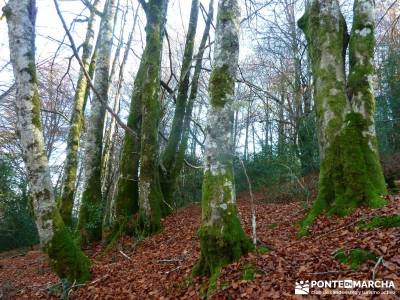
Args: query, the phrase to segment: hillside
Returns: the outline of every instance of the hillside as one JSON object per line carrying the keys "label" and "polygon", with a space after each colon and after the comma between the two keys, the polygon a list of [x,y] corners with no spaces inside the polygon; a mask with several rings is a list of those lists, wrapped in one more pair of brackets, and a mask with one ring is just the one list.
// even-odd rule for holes
{"label": "hillside", "polygon": [[[400,287],[400,231],[396,228],[365,230],[357,229],[355,225],[361,216],[368,218],[375,215],[385,215],[400,214],[400,197],[390,196],[390,205],[378,210],[359,209],[351,216],[344,219],[320,217],[312,228],[311,236],[300,239],[295,238],[299,221],[306,211],[297,203],[284,204],[280,203],[273,204],[257,203],[257,233],[261,244],[270,250],[266,253],[257,255],[253,253],[226,267],[221,274],[213,299],[289,299],[294,297],[294,283],[299,280],[317,280],[349,278],[356,280],[371,279],[375,272],[375,279],[391,279]],[[196,230],[199,226],[200,210],[198,205],[191,205],[180,210],[163,220],[163,231],[140,242],[125,237],[112,251],[107,252],[99,245],[87,250],[92,262],[92,280],[85,285],[74,287],[70,292],[70,298],[75,299],[199,299],[204,296],[207,288],[207,280],[203,278],[195,278],[191,283],[188,276],[199,254],[199,243],[196,237]],[[53,299],[50,288],[57,282],[56,276],[51,273],[45,259],[39,251],[31,251],[19,255],[16,251],[3,254],[0,260],[0,299]],[[374,261],[366,261],[357,272],[334,259],[331,254],[339,249],[363,248],[383,257],[383,263],[376,266]],[[241,219],[246,231],[250,234],[250,203],[241,195],[238,202]]]}

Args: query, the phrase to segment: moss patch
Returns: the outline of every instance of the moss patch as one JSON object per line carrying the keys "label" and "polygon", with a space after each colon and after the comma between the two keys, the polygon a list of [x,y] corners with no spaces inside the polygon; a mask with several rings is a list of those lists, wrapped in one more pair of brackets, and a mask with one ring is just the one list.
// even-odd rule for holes
{"label": "moss patch", "polygon": [[259,246],[257,249],[258,253],[260,253],[262,255],[267,253],[271,250],[267,247],[265,246]]}
{"label": "moss patch", "polygon": [[215,107],[222,107],[226,104],[229,99],[227,97],[231,94],[234,89],[234,85],[235,83],[234,79],[230,74],[228,65],[221,65],[223,66],[214,68],[210,76],[209,87],[210,96],[210,100],[211,104]]}
{"label": "moss patch", "polygon": [[255,278],[256,269],[255,268],[252,264],[248,264],[244,266],[242,275],[242,279],[245,280],[251,281],[252,280]]}
{"label": "moss patch", "polygon": [[63,223],[58,211],[56,211],[53,216],[53,224],[55,232],[51,242],[47,245],[45,249],[50,259],[50,265],[55,272],[62,280],[66,280],[70,283],[76,282],[78,283],[82,283],[89,279],[90,275],[89,269],[90,265],[89,259],[85,255],[76,244],[73,239],[72,235]]}
{"label": "moss patch", "polygon": [[366,230],[370,230],[376,228],[385,228],[400,227],[400,215],[390,215],[386,216],[381,216],[375,217],[371,220],[368,222],[361,222],[356,226],[360,229]]}
{"label": "moss patch", "polygon": [[355,249],[347,250],[348,251],[341,249],[339,250],[334,254],[334,258],[343,264],[349,265],[350,266],[352,270],[357,271],[361,266],[361,265],[370,260],[376,262],[378,258],[378,257],[371,252],[367,250],[359,248],[353,248]]}

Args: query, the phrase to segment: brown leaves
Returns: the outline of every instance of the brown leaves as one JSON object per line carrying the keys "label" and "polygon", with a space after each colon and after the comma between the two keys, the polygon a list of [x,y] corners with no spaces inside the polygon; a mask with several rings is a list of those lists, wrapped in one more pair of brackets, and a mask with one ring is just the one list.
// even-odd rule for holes
{"label": "brown leaves", "polygon": [[[390,197],[388,206],[378,210],[359,209],[351,217],[343,218],[320,216],[312,227],[310,236],[297,240],[298,222],[306,212],[298,203],[274,204],[257,204],[258,237],[271,251],[262,255],[250,254],[239,261],[228,265],[221,273],[213,299],[294,299],[294,283],[299,280],[317,280],[350,278],[356,280],[371,279],[374,262],[367,262],[358,272],[354,272],[346,266],[333,259],[332,253],[339,248],[351,249],[356,247],[370,250],[383,257],[383,263],[376,268],[376,279],[394,279],[396,286],[400,286],[400,228],[378,229],[369,231],[357,230],[354,225],[359,218],[375,215],[400,213],[400,198]],[[193,266],[198,258],[200,249],[196,234],[200,219],[200,207],[193,205],[180,210],[163,220],[163,231],[145,240],[138,242],[128,238],[121,239],[119,246],[106,254],[98,244],[87,251],[92,259],[92,280],[71,293],[71,299],[201,299],[205,294],[208,280],[204,278],[189,279]],[[0,290],[15,298],[36,299],[55,299],[44,289],[58,281],[51,272],[41,252],[37,251],[23,256],[10,255],[0,259]],[[250,233],[250,207],[247,199],[239,200],[238,205],[244,227]],[[253,280],[243,280],[243,271],[246,264],[254,267],[255,275]],[[130,260],[125,257],[120,251],[127,255]]]}

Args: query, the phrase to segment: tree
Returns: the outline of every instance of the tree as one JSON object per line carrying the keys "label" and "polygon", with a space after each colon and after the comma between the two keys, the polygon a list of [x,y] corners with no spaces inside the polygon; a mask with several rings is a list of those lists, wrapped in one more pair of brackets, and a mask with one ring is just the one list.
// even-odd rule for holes
{"label": "tree", "polygon": [[53,269],[61,279],[66,279],[71,283],[75,281],[83,282],[89,278],[89,261],[80,249],[76,246],[70,233],[65,226],[57,208],[46,155],[40,119],[40,100],[38,90],[38,81],[36,75],[35,52],[35,30],[36,4],[34,0],[10,0],[3,9],[8,23],[10,55],[17,89],[16,106],[18,121],[18,130],[23,151],[23,156],[26,169],[30,195],[31,195],[41,247],[48,255]]}
{"label": "tree", "polygon": [[113,35],[114,16],[116,9],[116,0],[107,0],[104,7],[103,18],[100,27],[98,51],[97,61],[95,71],[95,80],[94,85],[97,92],[94,95],[91,105],[91,111],[88,124],[87,140],[85,146],[85,178],[84,190],[82,196],[77,227],[83,243],[101,239],[102,227],[102,203],[101,180],[102,155],[103,141],[103,129],[106,109],[102,99],[108,99],[109,81],[110,63]]}
{"label": "tree", "polygon": [[[88,81],[81,69],[77,83],[74,99],[74,106],[72,114],[70,127],[67,140],[66,155],[66,160],[64,168],[64,178],[62,183],[62,187],[60,203],[60,213],[66,225],[71,227],[72,223],[72,213],[76,184],[78,164],[78,152],[80,144],[80,139],[84,121],[84,108],[86,100],[88,96]],[[91,57],[94,46],[94,30],[96,11],[101,1],[96,0],[90,12],[85,40],[83,45],[82,62],[87,72],[90,72]]]}
{"label": "tree", "polygon": [[218,6],[215,49],[214,54],[214,64],[209,83],[210,108],[207,118],[207,134],[205,152],[205,166],[203,183],[202,208],[202,223],[198,233],[201,246],[201,256],[194,270],[194,274],[211,276],[213,285],[223,265],[238,259],[252,249],[252,245],[242,228],[237,214],[233,168],[233,139],[232,135],[233,123],[233,107],[235,82],[239,50],[239,19],[240,13],[238,0],[220,0]]}
{"label": "tree", "polygon": [[[374,0],[355,0],[353,11],[353,25],[349,39],[346,23],[336,0],[322,1],[313,0],[307,7],[304,15],[299,21],[299,25],[306,35],[314,80],[315,86],[314,95],[319,133],[320,159],[320,168],[319,191],[318,196],[310,212],[304,221],[301,234],[305,234],[308,227],[319,213],[324,211],[330,214],[346,215],[358,206],[378,207],[384,205],[385,201],[381,196],[387,192],[378,155],[373,116],[375,105],[372,84],[372,78],[374,71],[372,62],[375,42],[374,37]],[[345,56],[349,40],[349,65],[348,88],[346,87]]]}
{"label": "tree", "polygon": [[[160,109],[159,96],[162,40],[168,4],[168,0],[155,0],[147,2],[140,1],[145,12],[147,20],[146,29],[146,44],[135,79],[132,93],[127,125],[135,134],[125,134],[120,161],[120,173],[117,185],[117,194],[115,200],[115,209],[116,223],[115,229],[118,234],[129,231],[131,227],[128,223],[132,216],[141,209],[142,221],[147,224],[150,231],[158,230],[160,223],[160,204],[162,197],[161,189],[157,172],[153,173],[154,164],[158,165],[158,130],[160,115]],[[142,205],[139,204],[139,162],[144,172],[142,178],[142,191],[147,190],[150,192],[142,194]],[[143,130],[144,114],[145,111],[147,127]],[[144,134],[148,145],[142,145]],[[145,177],[149,179],[148,184],[143,182]],[[151,205],[149,198],[151,196]]]}
{"label": "tree", "polygon": [[159,162],[158,157],[158,130],[161,114],[161,108],[159,96],[160,88],[161,55],[162,45],[162,39],[164,35],[165,18],[168,4],[168,0],[149,0],[147,3],[143,1],[141,2],[145,11],[147,19],[146,29],[146,50],[143,54],[142,58],[144,64],[141,101],[142,109],[141,139],[140,158],[139,191],[139,214],[141,227],[143,227],[145,234],[150,234],[160,229],[161,203],[164,201],[160,184],[158,166]]}
{"label": "tree", "polygon": [[178,150],[181,143],[183,128],[185,113],[187,107],[191,70],[191,66],[193,55],[199,9],[199,0],[192,0],[188,31],[186,38],[184,53],[180,75],[180,81],[178,87],[178,94],[176,98],[175,110],[170,132],[165,151],[162,157],[160,171],[160,177],[162,190],[165,201],[171,206],[173,201],[173,197],[176,187],[176,181],[179,174],[174,172],[178,153]]}

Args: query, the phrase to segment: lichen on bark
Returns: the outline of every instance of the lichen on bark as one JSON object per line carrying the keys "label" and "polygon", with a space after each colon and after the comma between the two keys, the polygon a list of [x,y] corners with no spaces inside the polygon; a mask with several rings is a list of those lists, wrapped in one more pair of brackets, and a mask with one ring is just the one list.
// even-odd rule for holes
{"label": "lichen on bark", "polygon": [[[76,87],[74,98],[74,103],[70,127],[68,134],[66,150],[66,160],[64,168],[64,176],[60,200],[60,213],[66,225],[70,227],[72,226],[72,212],[74,201],[78,163],[78,154],[80,143],[81,132],[83,127],[84,107],[88,94],[88,82],[81,69]],[[94,30],[96,11],[101,1],[96,0],[93,5],[94,8],[91,11],[88,22],[87,31],[83,47],[82,62],[86,71],[90,73],[91,56],[94,48]]]}
{"label": "lichen on bark", "polygon": [[[173,206],[173,196],[175,191],[177,176],[179,175],[180,169],[175,167],[179,154],[179,148],[182,143],[183,137],[185,115],[189,113],[187,110],[191,111],[189,107],[188,98],[189,87],[191,71],[191,66],[193,55],[199,8],[199,0],[192,0],[188,31],[186,39],[184,54],[180,74],[180,79],[178,89],[178,94],[176,98],[175,109],[171,129],[165,150],[162,157],[162,161],[160,169],[160,181],[163,194],[166,203],[171,207]],[[171,208],[167,207],[165,211],[169,212]]]}
{"label": "lichen on bark", "polygon": [[[43,135],[40,122],[40,100],[36,75],[35,52],[35,27],[36,5],[34,0],[10,0],[3,9],[7,19],[9,38],[10,58],[17,87],[16,105],[17,119],[17,124],[29,186],[29,190],[34,210],[36,224],[42,249],[48,254],[52,268],[61,279],[66,279],[69,283],[78,282],[83,282],[89,278],[89,261],[73,241],[72,236],[65,226],[58,212],[44,145]],[[63,252],[62,249],[69,249]]]}
{"label": "lichen on bark", "polygon": [[[320,168],[319,191],[318,196],[310,212],[304,220],[300,235],[306,234],[309,226],[320,212],[331,214],[346,215],[352,212],[354,208],[361,206],[378,207],[385,204],[382,195],[386,193],[386,189],[376,147],[376,139],[373,122],[374,102],[373,92],[370,80],[374,70],[372,64],[374,43],[373,30],[373,1],[363,0],[354,2],[354,18],[353,27],[350,39],[350,69],[347,87],[345,69],[345,55],[348,43],[347,26],[336,0],[327,1],[312,1],[307,7],[304,15],[297,23],[306,35],[314,79],[314,95],[319,133],[320,157]],[[359,5],[370,10],[367,12],[360,9]]]}
{"label": "lichen on bark", "polygon": [[218,10],[214,65],[209,85],[210,102],[211,106],[207,118],[207,134],[205,152],[205,167],[202,192],[202,223],[198,232],[201,248],[201,256],[193,271],[195,275],[202,275],[211,276],[209,290],[212,290],[221,268],[227,264],[238,259],[252,249],[253,245],[242,229],[237,215],[233,168],[233,141],[232,136],[233,120],[234,82],[238,61],[239,45],[238,41],[240,12],[237,0],[220,0]]}
{"label": "lichen on bark", "polygon": [[161,114],[161,105],[159,97],[160,87],[161,56],[162,46],[162,40],[168,3],[168,0],[150,0],[146,6],[146,14],[147,20],[146,29],[146,50],[142,58],[145,66],[141,99],[142,109],[141,139],[140,158],[139,191],[139,223],[142,228],[145,235],[150,234],[159,230],[161,226],[160,222],[161,216],[161,206],[164,201],[160,186],[158,164],[159,166],[159,158],[158,130]]}
{"label": "lichen on bark", "polygon": [[85,244],[89,242],[101,239],[102,229],[102,204],[101,175],[103,139],[103,133],[105,114],[105,106],[102,99],[108,99],[110,60],[112,47],[114,18],[116,7],[116,0],[110,0],[105,3],[104,10],[104,14],[100,26],[99,41],[94,85],[97,92],[94,96],[92,100],[85,147],[85,180],[78,220],[77,229],[80,235],[81,242]]}

